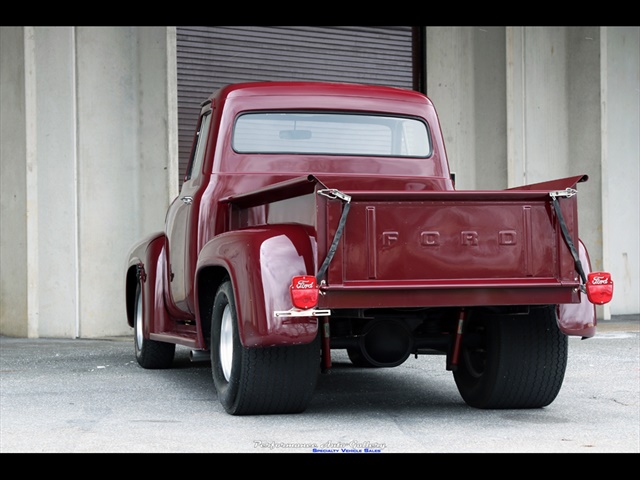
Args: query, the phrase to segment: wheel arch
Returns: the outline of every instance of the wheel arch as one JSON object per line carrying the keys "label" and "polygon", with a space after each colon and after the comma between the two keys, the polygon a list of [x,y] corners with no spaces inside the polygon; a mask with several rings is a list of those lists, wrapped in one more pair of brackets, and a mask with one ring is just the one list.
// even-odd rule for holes
{"label": "wheel arch", "polygon": [[161,232],[147,236],[132,247],[128,255],[127,264],[125,271],[125,301],[128,326],[134,326],[136,288],[139,283],[142,288],[143,309],[146,327],[146,331],[153,332],[157,329],[162,329],[162,325],[166,325],[169,317],[164,304],[164,295],[162,289],[162,278],[157,277],[162,274],[162,253],[165,242],[165,235]]}
{"label": "wheel arch", "polygon": [[216,291],[226,275],[230,278],[235,298],[240,337],[243,345],[247,347],[302,344],[311,342],[317,334],[317,319],[304,317],[284,321],[273,314],[274,310],[287,310],[291,308],[289,289],[291,278],[295,275],[314,275],[316,266],[314,242],[305,226],[285,224],[235,230],[218,235],[205,245],[200,253],[196,268],[196,318],[200,324],[199,335],[204,335],[210,327],[208,323]]}
{"label": "wheel arch", "polygon": [[136,289],[140,281],[138,277],[138,268],[136,264],[129,266],[126,272],[125,289],[125,300],[127,319],[128,324],[132,329],[134,326],[135,304],[135,299]]}
{"label": "wheel arch", "polygon": [[219,287],[229,275],[228,267],[225,265],[204,265],[197,271],[195,283],[196,301],[196,321],[198,324],[198,337],[197,342],[209,348],[209,344],[211,329],[211,324],[210,320],[213,308],[215,298],[215,294]]}

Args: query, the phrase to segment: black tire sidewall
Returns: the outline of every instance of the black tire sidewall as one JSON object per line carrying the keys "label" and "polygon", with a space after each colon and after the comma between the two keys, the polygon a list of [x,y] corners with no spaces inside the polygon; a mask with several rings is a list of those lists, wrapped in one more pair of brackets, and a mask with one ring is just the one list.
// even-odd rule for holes
{"label": "black tire sidewall", "polygon": [[493,321],[486,321],[478,319],[472,319],[469,325],[469,331],[481,326],[484,328],[484,346],[486,353],[484,359],[485,363],[482,371],[478,376],[471,365],[472,361],[469,356],[469,349],[463,348],[461,352],[458,367],[455,373],[455,381],[466,403],[472,406],[480,406],[485,404],[487,392],[491,392],[495,383],[499,368],[500,322],[500,318]]}
{"label": "black tire sidewall", "polygon": [[[556,397],[561,387],[567,363],[567,337],[558,329],[556,311],[554,306],[534,307],[526,317],[515,317],[510,315],[486,316],[474,325],[484,327],[484,364],[482,369],[471,369],[466,356],[469,350],[463,349],[458,368],[454,373],[459,392],[468,405],[479,408],[540,408],[549,405]],[[469,325],[473,333],[474,322]]]}
{"label": "black tire sidewall", "polygon": [[[239,377],[241,373],[240,363],[242,356],[242,346],[239,339],[237,320],[237,316],[231,282],[227,280],[221,284],[216,294],[214,302],[212,314],[211,337],[211,364],[213,381],[219,401],[227,411],[233,411],[238,394],[239,386]],[[233,336],[233,353],[231,374],[228,382],[225,378],[220,361],[220,338],[223,314],[226,306],[229,306],[232,318]]]}
{"label": "black tire sidewall", "polygon": [[[176,344],[151,340],[148,336],[148,332],[145,332],[145,323],[144,306],[140,305],[143,310],[139,319],[137,312],[138,304],[143,301],[142,287],[138,284],[134,305],[134,348],[136,360],[140,366],[146,369],[165,369],[171,367],[174,359]],[[138,345],[138,337],[139,329],[142,329],[142,340]]]}

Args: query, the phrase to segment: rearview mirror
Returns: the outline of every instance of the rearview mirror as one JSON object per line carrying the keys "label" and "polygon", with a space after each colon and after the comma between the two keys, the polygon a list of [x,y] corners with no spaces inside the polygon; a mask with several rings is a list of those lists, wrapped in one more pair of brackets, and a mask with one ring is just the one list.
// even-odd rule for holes
{"label": "rearview mirror", "polygon": [[279,133],[279,138],[285,140],[303,140],[310,139],[313,133],[309,130],[281,130]]}

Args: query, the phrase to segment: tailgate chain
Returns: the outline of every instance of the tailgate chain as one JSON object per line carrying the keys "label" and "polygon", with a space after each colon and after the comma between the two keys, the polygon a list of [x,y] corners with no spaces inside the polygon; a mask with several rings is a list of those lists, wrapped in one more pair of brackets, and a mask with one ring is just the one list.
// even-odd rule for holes
{"label": "tailgate chain", "polygon": [[340,220],[334,237],[326,257],[316,276],[317,283],[320,283],[334,255],[343,232],[347,216],[350,206],[351,197],[336,189],[321,189],[317,193],[330,199],[340,199],[344,204]]}
{"label": "tailgate chain", "polygon": [[566,190],[558,191],[553,191],[549,193],[552,199],[553,206],[558,219],[563,236],[572,254],[576,268],[582,280],[581,291],[585,293],[585,285],[587,281],[578,253],[572,240],[562,214],[557,198],[560,197],[564,197],[569,198],[573,196],[578,192],[574,189],[568,188]]}

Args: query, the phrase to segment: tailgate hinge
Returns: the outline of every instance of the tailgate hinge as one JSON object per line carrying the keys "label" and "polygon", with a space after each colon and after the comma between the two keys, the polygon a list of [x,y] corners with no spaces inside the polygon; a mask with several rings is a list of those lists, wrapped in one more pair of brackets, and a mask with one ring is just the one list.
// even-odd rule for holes
{"label": "tailgate hinge", "polygon": [[340,199],[346,203],[350,203],[352,197],[336,189],[321,189],[323,190],[318,190],[318,194],[326,197],[330,199]]}
{"label": "tailgate hinge", "polygon": [[569,198],[577,194],[577,190],[571,188],[567,188],[564,190],[553,191],[549,192],[549,194],[554,200],[559,197],[562,197]]}

